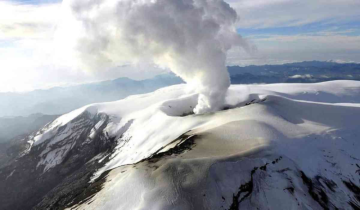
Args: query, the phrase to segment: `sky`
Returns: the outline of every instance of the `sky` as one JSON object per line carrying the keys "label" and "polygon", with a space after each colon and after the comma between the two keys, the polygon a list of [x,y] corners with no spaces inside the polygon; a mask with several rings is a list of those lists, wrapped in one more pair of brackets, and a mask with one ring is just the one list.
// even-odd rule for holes
{"label": "sky", "polygon": [[[309,60],[319,60],[326,61],[331,60],[339,62],[360,62],[360,0],[226,0],[238,13],[239,19],[236,24],[237,32],[256,48],[250,52],[238,49],[230,50],[228,54],[227,65],[248,65],[277,64]],[[53,0],[28,0],[8,1],[0,0],[0,92],[17,92],[98,81],[112,79],[119,77],[129,77],[133,79],[145,79],[167,71],[150,64],[133,66],[123,65],[113,69],[95,72],[89,72],[78,69],[70,68],[66,61],[61,62],[52,56],[56,50],[54,46],[54,35],[57,30],[58,24],[62,19],[61,6],[61,1]],[[69,31],[69,36],[73,33]]]}

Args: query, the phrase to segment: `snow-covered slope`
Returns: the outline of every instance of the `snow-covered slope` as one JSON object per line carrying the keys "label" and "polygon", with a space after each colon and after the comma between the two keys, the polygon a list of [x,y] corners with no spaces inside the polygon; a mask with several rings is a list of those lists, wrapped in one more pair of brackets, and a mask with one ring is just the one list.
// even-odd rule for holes
{"label": "snow-covered slope", "polygon": [[[334,81],[315,84],[234,85],[229,89],[224,110],[218,112],[201,115],[191,114],[197,102],[197,96],[183,84],[164,88],[149,94],[132,96],[120,101],[90,105],[74,111],[57,119],[30,138],[28,155],[34,155],[36,150],[36,168],[46,175],[67,163],[69,158],[75,155],[74,148],[81,152],[81,148],[92,144],[96,141],[114,141],[111,150],[103,150],[94,154],[87,164],[97,164],[96,170],[91,172],[88,180],[89,184],[75,195],[70,195],[66,198],[57,196],[66,184],[61,184],[37,204],[37,209],[51,208],[56,209],[63,200],[61,207],[80,209],[320,209],[360,209],[360,82],[350,81]],[[10,168],[8,176],[12,176]]]}

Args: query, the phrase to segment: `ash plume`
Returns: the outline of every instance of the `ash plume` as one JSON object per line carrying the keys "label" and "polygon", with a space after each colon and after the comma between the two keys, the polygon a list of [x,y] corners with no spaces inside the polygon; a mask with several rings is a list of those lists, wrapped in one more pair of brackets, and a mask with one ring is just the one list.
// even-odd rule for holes
{"label": "ash plume", "polygon": [[238,46],[247,49],[247,44],[237,33],[234,25],[237,20],[237,14],[229,5],[222,0],[80,0],[63,0],[63,9],[66,16],[58,30],[58,37],[62,46],[73,50],[65,53],[75,58],[80,68],[95,71],[100,71],[127,63],[151,62],[161,67],[169,69],[195,88],[199,95],[198,104],[193,111],[198,114],[214,111],[221,109],[230,81],[226,66],[226,53],[231,47]]}

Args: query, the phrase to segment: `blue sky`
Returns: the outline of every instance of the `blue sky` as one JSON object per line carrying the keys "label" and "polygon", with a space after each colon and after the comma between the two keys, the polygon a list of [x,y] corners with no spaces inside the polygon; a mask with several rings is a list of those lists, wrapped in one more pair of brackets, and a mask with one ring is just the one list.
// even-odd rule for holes
{"label": "blue sky", "polygon": [[327,32],[340,33],[344,35],[351,36],[360,36],[360,22],[352,20],[353,21],[346,21],[336,22],[329,20],[317,22],[302,25],[298,26],[292,26],[260,28],[237,28],[238,33],[246,37],[253,36],[279,35],[287,35],[285,36],[295,35],[308,34],[319,35],[320,32]]}
{"label": "blue sky", "polygon": [[13,2],[16,2],[22,4],[31,4],[36,5],[50,3],[58,3],[62,1],[56,0],[13,0]]}
{"label": "blue sky", "polygon": [[230,55],[232,63],[236,63],[237,58],[242,57],[242,64],[256,64],[279,63],[308,60],[335,60],[341,62],[360,62],[360,12],[360,1],[356,0],[266,0],[227,0],[236,10],[240,18],[237,29],[238,33],[252,41],[258,47],[258,52],[251,55],[240,53],[234,53],[234,55]]}
{"label": "blue sky", "polygon": [[[228,54],[227,65],[276,64],[308,60],[333,60],[341,62],[360,62],[360,0],[244,0],[224,0],[238,12],[239,20],[236,25],[238,33],[254,45],[256,50],[249,53],[238,49],[232,49]],[[8,1],[0,1],[0,58],[2,62],[0,80],[0,92],[7,91],[19,91],[63,85],[102,80],[125,76],[135,79],[142,79],[153,76],[162,71],[156,70],[143,72],[126,70],[122,71],[104,71],[100,74],[91,75],[78,71],[70,70],[62,66],[54,66],[51,62],[50,55],[53,49],[52,44],[58,22],[64,17],[61,11],[61,1],[53,0],[16,0]]]}

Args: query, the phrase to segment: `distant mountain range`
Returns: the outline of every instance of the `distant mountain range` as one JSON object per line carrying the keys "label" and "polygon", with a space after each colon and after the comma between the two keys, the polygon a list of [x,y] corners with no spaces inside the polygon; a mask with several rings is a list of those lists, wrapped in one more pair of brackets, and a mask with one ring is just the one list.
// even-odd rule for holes
{"label": "distant mountain range", "polygon": [[328,81],[339,80],[360,80],[360,64],[350,63],[343,64],[332,62],[310,61],[294,63],[279,65],[249,66],[244,67],[234,66],[227,67],[231,76],[231,80],[232,84],[242,84],[265,83],[267,84],[272,83],[311,83]]}
{"label": "distant mountain range", "polygon": [[0,116],[0,168],[5,164],[9,163],[10,161],[18,155],[21,150],[27,147],[26,141],[23,141],[26,137],[32,134],[33,132],[38,130],[48,123],[56,119],[59,115],[45,115],[37,113],[38,114],[32,114],[26,117],[22,117],[2,118]]}
{"label": "distant mountain range", "polygon": [[183,82],[180,78],[170,74],[166,75],[160,75],[150,79],[138,81],[127,78],[120,78],[113,80],[87,84],[65,87],[57,87],[45,90],[38,90],[22,93],[0,93],[0,117],[19,116],[27,116],[35,113],[39,113],[51,115],[63,114],[88,104],[118,100],[126,97],[130,95],[146,93],[151,92],[159,88],[181,83]]}
{"label": "distant mountain range", "polygon": [[[27,116],[36,113],[51,115],[63,114],[88,104],[118,100],[134,94],[148,93],[160,88],[184,82],[173,74],[166,74],[157,76],[151,79],[138,81],[127,78],[120,78],[113,80],[95,83],[79,85],[67,87],[57,87],[45,90],[39,90],[23,93],[0,93],[0,117],[5,116]],[[278,65],[248,66],[244,67],[234,66],[228,66],[232,84],[274,83],[310,83],[337,80],[360,80],[360,64],[351,63],[347,64],[341,64],[333,62],[307,61],[305,62]]]}

